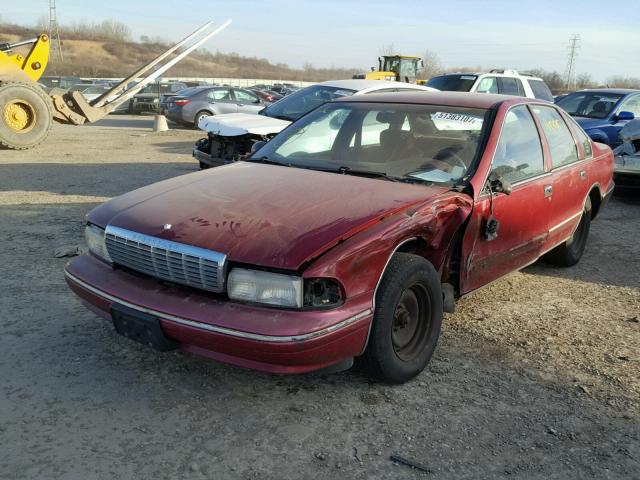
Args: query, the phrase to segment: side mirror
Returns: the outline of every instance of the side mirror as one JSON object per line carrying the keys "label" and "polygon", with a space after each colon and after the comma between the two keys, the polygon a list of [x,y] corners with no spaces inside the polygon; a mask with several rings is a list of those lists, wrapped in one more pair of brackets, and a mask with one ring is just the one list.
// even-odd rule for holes
{"label": "side mirror", "polygon": [[251,147],[250,153],[253,154],[262,148],[268,142],[264,141],[257,141],[259,142],[255,142]]}
{"label": "side mirror", "polygon": [[511,183],[507,181],[502,177],[494,172],[491,172],[488,178],[487,183],[490,189],[494,192],[499,193],[503,193],[509,196],[512,192],[512,187]]}
{"label": "side mirror", "polygon": [[633,120],[635,117],[634,113],[633,113],[629,111],[621,111],[616,115],[616,119],[625,121],[628,120]]}

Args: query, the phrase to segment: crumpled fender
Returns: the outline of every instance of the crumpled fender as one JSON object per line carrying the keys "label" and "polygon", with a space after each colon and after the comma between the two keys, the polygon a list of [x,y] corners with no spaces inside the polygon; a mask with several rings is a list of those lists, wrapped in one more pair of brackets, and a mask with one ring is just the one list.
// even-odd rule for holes
{"label": "crumpled fender", "polygon": [[339,279],[348,297],[374,291],[391,256],[401,244],[410,239],[418,239],[418,249],[415,253],[422,256],[432,263],[436,270],[442,272],[445,263],[450,257],[450,250],[453,246],[452,241],[471,213],[474,201],[466,194],[455,192],[448,192],[423,204],[410,207],[389,217],[379,219],[378,223],[342,242],[313,261],[303,274],[305,278],[324,277]]}

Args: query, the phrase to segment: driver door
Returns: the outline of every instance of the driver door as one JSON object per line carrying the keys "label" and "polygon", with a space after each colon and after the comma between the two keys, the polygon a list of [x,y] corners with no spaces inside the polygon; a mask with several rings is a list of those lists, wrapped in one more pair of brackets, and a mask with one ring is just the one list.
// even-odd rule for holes
{"label": "driver door", "polygon": [[[512,194],[496,193],[491,196],[487,188],[478,196],[465,233],[460,286],[461,294],[467,293],[487,284],[511,272],[522,268],[535,261],[541,253],[548,234],[550,203],[551,174],[547,172],[541,140],[535,123],[527,106],[521,105],[511,108],[506,114],[499,140],[492,161],[491,170],[512,185]],[[496,238],[488,237],[486,228],[490,215],[500,223]]]}

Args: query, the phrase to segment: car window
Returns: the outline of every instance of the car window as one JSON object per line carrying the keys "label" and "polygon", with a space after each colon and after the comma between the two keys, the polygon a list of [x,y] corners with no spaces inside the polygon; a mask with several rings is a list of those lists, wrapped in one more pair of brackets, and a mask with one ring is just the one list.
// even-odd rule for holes
{"label": "car window", "polygon": [[633,113],[635,117],[640,117],[640,95],[634,95],[623,102],[618,111],[627,111]]}
{"label": "car window", "polygon": [[261,103],[260,98],[256,95],[254,93],[242,90],[235,89],[234,92],[236,99],[239,103],[248,104],[257,104]]}
{"label": "car window", "polygon": [[540,80],[528,79],[528,82],[536,99],[540,99],[552,102],[554,101],[552,93],[544,81]]}
{"label": "car window", "polygon": [[230,89],[216,89],[208,92],[207,96],[210,101],[227,102],[232,101],[230,91]]}
{"label": "car window", "polygon": [[476,89],[476,92],[483,93],[499,93],[498,85],[496,77],[485,77],[480,80]]}
{"label": "car window", "polygon": [[287,157],[304,152],[305,155],[326,152],[330,150],[336,138],[337,133],[348,116],[349,112],[347,108],[336,108],[327,115],[320,118],[313,122],[309,123],[304,132],[304,135],[294,135],[279,148],[278,154],[282,156]]}
{"label": "car window", "polygon": [[527,107],[521,104],[509,110],[506,114],[499,140],[492,163],[491,171],[496,173],[511,183],[521,181],[539,175],[545,171],[543,150],[535,123]]}
{"label": "car window", "polygon": [[592,158],[592,147],[590,139],[584,131],[579,125],[571,116],[565,117],[565,118],[571,126],[579,142],[583,147],[585,158]]}
{"label": "car window", "polygon": [[515,78],[507,77],[499,77],[500,89],[500,93],[507,95],[520,96],[524,96],[522,84],[520,80]]}
{"label": "car window", "polygon": [[257,159],[265,157],[292,166],[341,172],[356,171],[372,173],[374,177],[386,176],[413,182],[439,183],[454,184],[466,175],[474,163],[484,130],[486,111],[480,109],[434,105],[355,103],[340,102],[323,105],[293,124],[254,154]]}
{"label": "car window", "polygon": [[552,164],[554,168],[574,162],[578,160],[577,148],[572,135],[562,117],[553,107],[546,107],[538,105],[532,105],[532,109],[538,118],[541,124],[547,140],[551,154]]}
{"label": "car window", "polygon": [[426,85],[441,91],[470,91],[477,78],[477,75],[465,75],[455,74],[453,75],[444,75],[431,78]]}
{"label": "car window", "polygon": [[607,92],[603,93],[599,92],[577,92],[568,95],[562,99],[558,100],[556,104],[572,116],[577,116],[600,119],[607,118],[622,97],[622,94],[611,93]]}
{"label": "car window", "polygon": [[352,95],[357,91],[346,88],[334,87],[326,85],[313,85],[297,91],[285,97],[268,107],[261,113],[267,116],[292,121],[296,120],[313,109],[327,102],[343,97]]}

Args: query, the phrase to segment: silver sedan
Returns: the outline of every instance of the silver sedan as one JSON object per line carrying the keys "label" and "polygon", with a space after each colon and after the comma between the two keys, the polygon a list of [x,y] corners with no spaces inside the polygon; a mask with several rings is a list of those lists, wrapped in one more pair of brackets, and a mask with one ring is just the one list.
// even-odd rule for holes
{"label": "silver sedan", "polygon": [[231,113],[245,113],[256,114],[267,105],[254,93],[245,89],[229,87],[205,87],[186,88],[167,101],[166,115],[169,120],[177,123],[197,126],[200,119],[207,116]]}

